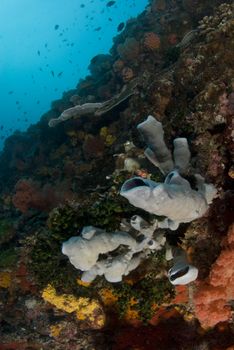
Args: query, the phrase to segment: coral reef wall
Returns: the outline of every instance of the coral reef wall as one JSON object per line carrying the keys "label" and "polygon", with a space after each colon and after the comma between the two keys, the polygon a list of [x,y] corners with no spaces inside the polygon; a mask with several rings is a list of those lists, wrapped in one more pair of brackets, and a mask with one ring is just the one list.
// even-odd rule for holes
{"label": "coral reef wall", "polygon": [[[234,347],[233,306],[233,220],[234,196],[233,192],[234,170],[233,122],[234,118],[234,38],[233,5],[231,1],[168,0],[151,0],[142,15],[128,21],[124,30],[115,38],[110,54],[97,56],[90,61],[90,75],[81,80],[74,89],[64,93],[61,99],[53,102],[49,111],[25,132],[16,133],[8,138],[0,159],[0,349],[155,349],[197,349],[226,350]],[[132,215],[140,214],[148,223],[152,221],[151,215],[130,205],[119,193],[122,184],[133,175],[157,181],[162,181],[161,175],[144,156],[144,143],[135,128],[150,114],[162,122],[168,147],[175,137],[187,137],[191,152],[191,166],[195,172],[204,176],[206,181],[214,184],[218,192],[208,212],[202,217],[190,223],[182,224],[176,232],[164,229],[163,233],[170,244],[182,247],[199,271],[198,280],[187,286],[173,287],[168,281],[166,274],[170,264],[165,258],[165,251],[152,255],[120,283],[112,284],[99,277],[89,285],[81,281],[81,275],[61,252],[61,243],[80,233],[83,226],[93,225],[109,232],[119,230],[121,224],[126,227]],[[75,115],[53,127],[48,126],[49,120],[58,118],[66,110],[81,104],[109,101],[100,114]],[[193,187],[194,179],[189,172],[187,177]]]}

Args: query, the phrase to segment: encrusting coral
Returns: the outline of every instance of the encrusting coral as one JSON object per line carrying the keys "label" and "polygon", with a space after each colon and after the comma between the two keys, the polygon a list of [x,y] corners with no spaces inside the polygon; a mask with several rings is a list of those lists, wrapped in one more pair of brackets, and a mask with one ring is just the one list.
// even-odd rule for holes
{"label": "encrusting coral", "polygon": [[55,289],[50,284],[42,291],[42,298],[53,305],[57,308],[62,310],[68,313],[72,313],[75,312],[78,320],[85,320],[89,322],[95,323],[96,328],[100,328],[104,326],[105,322],[105,316],[102,308],[98,301],[90,300],[90,298],[82,297],[77,298],[72,295],[66,294],[58,295]]}

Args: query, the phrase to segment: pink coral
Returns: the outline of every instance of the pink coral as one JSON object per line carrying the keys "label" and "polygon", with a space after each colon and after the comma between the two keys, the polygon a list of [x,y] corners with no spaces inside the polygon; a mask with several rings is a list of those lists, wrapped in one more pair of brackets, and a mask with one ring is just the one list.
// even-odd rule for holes
{"label": "pink coral", "polygon": [[195,300],[194,305],[195,303],[195,309],[196,315],[200,322],[203,327],[212,327],[218,323],[225,321],[231,317],[231,308],[227,304],[225,297],[225,288],[215,287],[208,285],[204,284],[200,286],[201,289],[196,293]]}
{"label": "pink coral", "polygon": [[204,327],[211,327],[220,322],[225,321],[231,318],[231,306],[228,304],[230,300],[234,300],[234,269],[233,265],[234,257],[234,224],[229,227],[227,236],[222,243],[224,247],[219,256],[213,265],[207,282],[201,282],[198,286],[197,290],[194,296],[194,304],[196,316]]}

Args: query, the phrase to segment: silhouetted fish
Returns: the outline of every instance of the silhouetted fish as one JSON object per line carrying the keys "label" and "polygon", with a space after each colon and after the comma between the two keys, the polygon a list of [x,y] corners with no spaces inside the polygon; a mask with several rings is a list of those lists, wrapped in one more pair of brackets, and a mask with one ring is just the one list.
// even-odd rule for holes
{"label": "silhouetted fish", "polygon": [[54,27],[55,31],[56,30],[60,27],[59,26],[57,23]]}
{"label": "silhouetted fish", "polygon": [[59,72],[57,76],[60,77],[63,73],[64,72],[60,72],[60,74]]}
{"label": "silhouetted fish", "polygon": [[105,5],[108,7],[110,7],[114,5],[115,3],[115,1],[110,1]]}
{"label": "silhouetted fish", "polygon": [[9,91],[8,93],[9,95],[13,94],[13,91]]}
{"label": "silhouetted fish", "polygon": [[108,19],[111,23],[112,22],[112,18],[109,17]]}
{"label": "silhouetted fish", "polygon": [[118,32],[122,30],[123,29],[125,25],[124,22],[122,22],[118,25],[117,30]]}
{"label": "silhouetted fish", "polygon": [[81,4],[80,7],[83,8],[86,6],[83,4]]}
{"label": "silhouetted fish", "polygon": [[95,31],[100,31],[101,29],[101,27],[98,27],[93,30]]}
{"label": "silhouetted fish", "polygon": [[38,56],[40,56],[40,50],[37,51]]}
{"label": "silhouetted fish", "polygon": [[55,71],[51,70],[51,73],[54,78],[54,72]]}

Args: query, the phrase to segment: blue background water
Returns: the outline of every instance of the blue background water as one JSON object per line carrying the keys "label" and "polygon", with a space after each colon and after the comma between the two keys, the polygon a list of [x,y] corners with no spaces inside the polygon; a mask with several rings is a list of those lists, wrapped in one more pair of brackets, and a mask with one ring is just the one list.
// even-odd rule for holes
{"label": "blue background water", "polygon": [[1,150],[5,138],[17,130],[26,130],[29,125],[39,120],[41,115],[50,108],[51,101],[60,98],[63,92],[75,87],[80,78],[84,78],[88,73],[88,66],[91,58],[99,53],[107,53],[111,47],[113,37],[118,34],[117,29],[118,25],[143,11],[149,0],[116,0],[115,6],[107,7],[108,0],[1,0],[0,5],[0,143]]}

